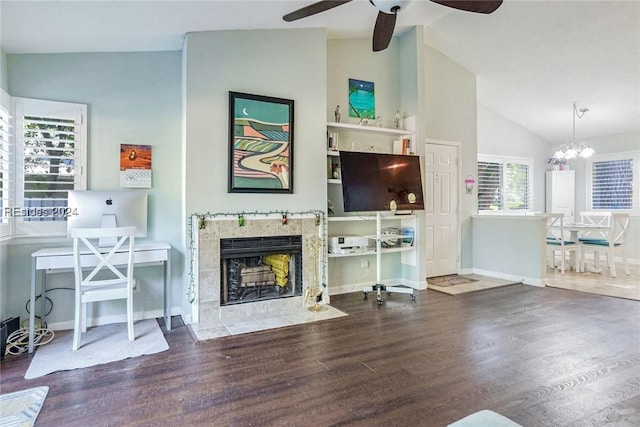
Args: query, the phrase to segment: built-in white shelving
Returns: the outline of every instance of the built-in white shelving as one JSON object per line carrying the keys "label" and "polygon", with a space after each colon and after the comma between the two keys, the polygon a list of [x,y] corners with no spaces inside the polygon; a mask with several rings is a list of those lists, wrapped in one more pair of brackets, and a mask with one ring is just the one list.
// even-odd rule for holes
{"label": "built-in white shelving", "polygon": [[[377,243],[374,247],[368,246],[365,250],[346,253],[327,253],[327,257],[333,261],[328,266],[329,271],[338,263],[343,264],[340,268],[344,268],[344,263],[354,263],[354,257],[376,256],[376,268],[379,268],[380,257],[400,252],[400,262],[415,265],[416,257],[417,216],[413,214],[382,214],[379,219],[384,224],[401,229],[405,227],[413,228],[414,234],[414,240],[412,245],[401,243],[397,246],[380,248],[380,254],[375,249],[381,239],[401,239],[406,236],[391,234],[375,234],[380,232],[376,213],[366,213],[361,215],[351,214],[343,214],[341,205],[342,201],[341,179],[333,178],[333,172],[338,168],[337,175],[341,177],[340,158],[340,153],[338,149],[331,147],[349,147],[353,151],[376,151],[390,154],[394,148],[394,141],[408,138],[414,143],[415,135],[412,131],[344,123],[327,122],[327,135],[337,138],[338,146],[327,146],[327,182],[329,199],[336,203],[335,208],[338,215],[328,217],[328,236],[337,235],[351,235],[362,236]],[[327,274],[331,278],[331,271]],[[329,286],[333,285],[329,279]]]}
{"label": "built-in white shelving", "polygon": [[327,124],[327,128],[340,129],[344,129],[362,132],[369,132],[381,134],[386,135],[408,135],[413,134],[413,132],[402,129],[387,128],[365,125],[367,126],[361,125],[345,123],[329,122]]}

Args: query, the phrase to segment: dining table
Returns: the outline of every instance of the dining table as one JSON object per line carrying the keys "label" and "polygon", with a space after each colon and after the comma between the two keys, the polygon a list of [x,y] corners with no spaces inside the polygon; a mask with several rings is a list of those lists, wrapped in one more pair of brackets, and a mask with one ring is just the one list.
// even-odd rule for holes
{"label": "dining table", "polygon": [[[586,233],[591,234],[595,232],[599,232],[603,235],[595,237],[606,239],[606,233],[612,227],[604,225],[581,223],[569,223],[564,225],[564,230],[570,232],[570,236],[569,240],[573,241],[577,243],[582,236]],[[599,265],[599,256],[596,251],[594,255],[594,266],[588,270],[592,272],[600,273],[601,269]],[[575,265],[575,254],[573,251],[570,255],[572,265]]]}

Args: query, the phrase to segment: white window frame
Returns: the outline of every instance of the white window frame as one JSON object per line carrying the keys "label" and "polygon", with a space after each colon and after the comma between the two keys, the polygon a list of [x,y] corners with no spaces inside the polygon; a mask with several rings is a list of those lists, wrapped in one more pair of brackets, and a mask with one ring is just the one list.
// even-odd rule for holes
{"label": "white window frame", "polygon": [[5,171],[8,175],[3,178],[6,185],[3,189],[3,210],[0,214],[0,240],[4,240],[10,238],[13,233],[13,220],[11,216],[7,215],[5,209],[10,208],[13,204],[14,198],[13,194],[14,186],[14,168],[15,170],[13,127],[11,113],[11,98],[4,90],[0,89],[0,107],[7,116],[7,120],[9,128],[8,132],[4,132],[2,136],[3,140],[7,142],[7,151],[9,169]]}
{"label": "white window frame", "polygon": [[593,162],[624,160],[632,159],[632,171],[633,175],[632,184],[632,208],[615,210],[615,212],[628,213],[632,216],[640,216],[640,151],[627,151],[625,152],[603,154],[596,154],[586,160],[586,199],[589,210],[600,211],[613,211],[610,209],[593,209],[593,199],[592,195],[593,187]]}
{"label": "white window frame", "polygon": [[[74,189],[81,190],[86,189],[86,180],[85,166],[87,162],[87,127],[86,123],[87,111],[87,106],[82,104],[25,98],[12,97],[12,110],[14,118],[14,143],[15,157],[14,168],[14,206],[24,207],[24,143],[23,116],[51,116],[63,118],[73,118],[76,129],[75,141],[76,157],[76,175],[74,179]],[[13,237],[66,237],[67,233],[66,221],[45,221],[41,222],[23,221],[19,216],[14,218]]]}
{"label": "white window frame", "polygon": [[[534,160],[532,158],[501,156],[484,154],[478,154],[477,161],[480,162],[501,163],[503,167],[502,169],[503,197],[507,194],[507,180],[506,178],[507,164],[520,164],[528,166],[528,176],[529,198],[528,203],[529,207],[525,210],[521,209],[508,209],[506,201],[503,200],[503,208],[494,210],[488,209],[478,210],[478,214],[523,214],[527,212],[533,211],[534,195]],[[480,184],[480,178],[478,175],[478,189]]]}

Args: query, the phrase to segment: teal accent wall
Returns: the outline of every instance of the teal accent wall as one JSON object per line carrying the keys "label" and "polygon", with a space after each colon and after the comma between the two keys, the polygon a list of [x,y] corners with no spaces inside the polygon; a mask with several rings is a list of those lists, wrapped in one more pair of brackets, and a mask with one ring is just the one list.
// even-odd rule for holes
{"label": "teal accent wall", "polygon": [[544,216],[484,215],[473,216],[473,262],[474,272],[488,276],[498,277],[517,282],[522,281],[526,284],[542,286],[546,266],[545,262],[546,244],[546,222]]}
{"label": "teal accent wall", "polygon": [[[430,46],[424,45],[424,73],[423,78],[424,90],[420,95],[424,97],[424,116],[425,138],[460,142],[460,153],[459,164],[460,176],[477,176],[477,123],[476,78],[474,74]],[[460,219],[461,256],[460,265],[462,270],[471,269],[473,253],[471,216],[477,211],[477,195],[470,196],[460,193]],[[459,187],[459,192],[462,192],[462,182]]]}
{"label": "teal accent wall", "polygon": [[0,47],[0,86],[3,90],[8,91],[7,68],[7,59],[6,55],[2,49]]}
{"label": "teal accent wall", "polygon": [[[152,187],[149,191],[148,239],[167,242],[173,246],[173,260],[172,295],[174,312],[181,312],[184,251],[181,200],[181,53],[177,52],[46,54],[7,55],[8,93],[13,96],[88,104],[88,189],[102,190],[119,188],[119,144],[147,144],[153,147],[153,168]],[[30,254],[41,247],[70,245],[70,241],[65,238],[56,239],[13,242],[8,246],[6,279],[3,267],[3,292],[8,289],[6,314],[26,317],[25,304],[28,299],[30,274]],[[158,268],[140,270],[141,284],[140,297],[136,298],[136,311],[144,316],[152,317],[162,312],[162,275]],[[59,290],[51,293],[55,306],[49,321],[53,323],[64,323],[73,320],[73,292]],[[50,277],[47,287],[67,287],[73,284],[71,274],[57,274]],[[108,303],[95,311],[93,315],[107,318],[121,309],[112,310]]]}
{"label": "teal accent wall", "polygon": [[[184,177],[185,189],[185,214],[212,212],[295,211],[326,208],[324,201],[326,191],[319,188],[318,183],[324,181],[326,165],[323,160],[326,141],[326,127],[323,121],[326,109],[326,39],[324,30],[313,29],[309,30],[269,30],[200,32],[188,34],[184,48],[185,84],[184,96],[185,132],[183,147],[185,154]],[[295,103],[293,146],[293,194],[260,194],[228,193],[229,140],[228,113],[228,91],[290,99]]]}

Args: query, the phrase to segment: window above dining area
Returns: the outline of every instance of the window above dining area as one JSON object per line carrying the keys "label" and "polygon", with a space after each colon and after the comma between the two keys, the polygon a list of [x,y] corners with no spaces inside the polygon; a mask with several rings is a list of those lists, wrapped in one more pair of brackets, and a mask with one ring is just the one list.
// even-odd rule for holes
{"label": "window above dining area", "polygon": [[633,215],[640,215],[640,151],[596,155],[587,160],[586,176],[587,188],[587,202],[590,209],[595,211],[600,210],[628,212]]}

